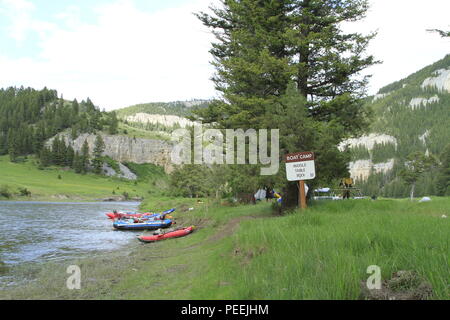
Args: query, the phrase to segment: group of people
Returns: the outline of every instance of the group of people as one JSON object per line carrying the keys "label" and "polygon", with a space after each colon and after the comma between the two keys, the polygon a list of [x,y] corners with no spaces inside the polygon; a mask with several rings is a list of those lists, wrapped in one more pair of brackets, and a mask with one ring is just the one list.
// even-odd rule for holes
{"label": "group of people", "polygon": [[258,190],[256,194],[254,196],[255,200],[261,200],[266,199],[266,202],[270,201],[272,199],[277,199],[277,203],[281,203],[282,199],[281,194],[275,191],[273,188],[267,186],[262,189]]}

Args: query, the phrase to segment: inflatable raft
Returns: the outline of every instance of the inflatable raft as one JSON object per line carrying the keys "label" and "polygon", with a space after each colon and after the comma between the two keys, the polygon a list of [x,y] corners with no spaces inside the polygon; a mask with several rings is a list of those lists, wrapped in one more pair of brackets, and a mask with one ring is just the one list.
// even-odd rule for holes
{"label": "inflatable raft", "polygon": [[162,228],[166,228],[170,227],[173,223],[173,221],[168,219],[164,220],[153,220],[138,222],[137,223],[133,220],[131,219],[129,220],[117,220],[113,223],[113,227],[118,230],[154,230]]}
{"label": "inflatable raft", "polygon": [[124,216],[117,218],[113,219],[116,220],[124,220],[131,219],[135,221],[133,222],[138,222],[147,221],[154,220],[152,221],[160,220],[173,219],[173,217],[171,215],[167,214],[152,214],[150,215],[128,216]]}
{"label": "inflatable raft", "polygon": [[106,213],[106,214],[108,218],[113,220],[117,219],[136,218],[140,218],[147,217],[149,218],[157,216],[162,215],[173,213],[176,209],[171,209],[165,211],[161,213],[150,213],[152,212],[146,213],[126,212],[117,212],[115,211],[110,213]]}
{"label": "inflatable raft", "polygon": [[148,236],[141,236],[137,238],[142,242],[149,243],[163,240],[172,238],[176,238],[185,236],[193,232],[195,228],[196,227],[192,226],[190,227],[181,229],[166,233],[165,234]]}
{"label": "inflatable raft", "polygon": [[157,214],[151,213],[140,213],[122,212],[112,212],[110,213],[106,213],[107,217],[112,220],[118,219],[129,218],[140,218],[146,216],[153,216]]}

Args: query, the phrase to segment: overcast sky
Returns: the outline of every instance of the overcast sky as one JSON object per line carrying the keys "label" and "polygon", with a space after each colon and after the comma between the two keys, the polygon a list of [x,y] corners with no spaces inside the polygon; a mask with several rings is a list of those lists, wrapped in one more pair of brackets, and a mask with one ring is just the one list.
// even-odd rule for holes
{"label": "overcast sky", "polygon": [[[196,98],[207,99],[218,96],[210,79],[214,71],[209,53],[212,36],[191,13],[206,9],[214,0],[64,0],[0,0],[0,87],[17,86],[30,86],[39,90],[45,86],[55,89],[67,99],[76,98],[80,101],[88,97],[97,105],[108,110],[146,102],[188,100]],[[384,63],[367,70],[373,75],[368,94],[374,94],[383,86],[400,79],[450,54],[450,39],[442,39],[437,34],[426,32],[430,28],[450,29],[450,0],[371,0],[372,6],[365,21],[357,23],[347,28],[364,32],[379,30],[379,34],[370,47],[369,52]]]}

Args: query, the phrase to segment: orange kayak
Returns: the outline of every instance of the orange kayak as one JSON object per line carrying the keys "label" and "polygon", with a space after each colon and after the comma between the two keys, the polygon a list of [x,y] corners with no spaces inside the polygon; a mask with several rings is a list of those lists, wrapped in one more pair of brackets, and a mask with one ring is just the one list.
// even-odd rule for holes
{"label": "orange kayak", "polygon": [[195,228],[196,227],[193,226],[189,227],[177,230],[163,234],[159,235],[145,236],[141,236],[137,238],[142,242],[148,243],[153,242],[159,241],[172,238],[176,238],[185,236],[193,232]]}

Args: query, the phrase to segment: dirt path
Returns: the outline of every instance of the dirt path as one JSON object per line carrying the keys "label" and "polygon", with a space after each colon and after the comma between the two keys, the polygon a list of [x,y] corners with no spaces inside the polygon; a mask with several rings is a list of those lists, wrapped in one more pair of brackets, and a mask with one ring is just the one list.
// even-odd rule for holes
{"label": "dirt path", "polygon": [[243,217],[239,217],[232,219],[229,221],[213,235],[206,241],[210,242],[216,242],[235,233],[241,222],[243,221],[255,219],[268,218],[265,216],[241,216]]}

